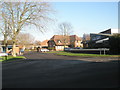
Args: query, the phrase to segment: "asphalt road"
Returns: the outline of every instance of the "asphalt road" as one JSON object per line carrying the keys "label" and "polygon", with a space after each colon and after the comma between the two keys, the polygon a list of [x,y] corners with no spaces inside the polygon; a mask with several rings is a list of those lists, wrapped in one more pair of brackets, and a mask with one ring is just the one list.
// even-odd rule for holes
{"label": "asphalt road", "polygon": [[61,56],[57,56],[53,54],[40,53],[34,52],[29,52],[31,53],[26,53],[24,56],[28,59],[23,60],[19,60],[4,62],[2,65],[2,88],[118,88],[119,86],[119,66],[118,60],[115,60],[111,61],[106,58],[85,58],[75,57]]}

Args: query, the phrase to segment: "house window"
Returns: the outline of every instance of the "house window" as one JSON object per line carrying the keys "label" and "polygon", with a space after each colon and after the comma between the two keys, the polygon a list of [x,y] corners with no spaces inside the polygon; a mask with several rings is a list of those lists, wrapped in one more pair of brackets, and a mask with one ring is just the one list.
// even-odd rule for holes
{"label": "house window", "polygon": [[61,41],[59,40],[56,42],[61,43]]}

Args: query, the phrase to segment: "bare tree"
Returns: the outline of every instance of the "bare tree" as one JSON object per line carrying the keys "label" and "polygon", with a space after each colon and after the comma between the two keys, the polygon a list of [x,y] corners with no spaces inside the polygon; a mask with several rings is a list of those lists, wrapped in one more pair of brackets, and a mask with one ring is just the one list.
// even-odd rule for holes
{"label": "bare tree", "polygon": [[[9,31],[8,26],[9,25],[5,24],[1,26],[0,31],[4,38],[3,43],[3,45],[6,45],[7,44],[7,40],[9,35]],[[6,23],[6,21],[3,22]]]}
{"label": "bare tree", "polygon": [[90,40],[90,34],[85,34],[84,32],[82,40],[83,44],[83,47],[86,48],[88,47],[88,44]]}
{"label": "bare tree", "polygon": [[[15,52],[14,48],[16,45],[16,38],[17,36],[23,28],[24,26],[29,25],[33,25],[38,28],[41,32],[44,32],[46,25],[46,20],[48,23],[48,21],[53,19],[49,18],[48,14],[49,16],[49,14],[52,10],[50,4],[46,2],[2,2],[0,6],[1,6],[0,9],[0,14],[4,16],[6,20],[7,24],[8,26],[9,24],[10,36],[12,38],[13,42],[13,56],[16,56],[16,52]],[[5,22],[0,22],[3,23]],[[2,17],[1,19],[3,19]]]}
{"label": "bare tree", "polygon": [[34,44],[38,46],[42,45],[40,43],[42,42],[38,40],[35,40]]}
{"label": "bare tree", "polygon": [[83,41],[89,41],[90,39],[90,34],[85,34],[84,32],[83,37]]}
{"label": "bare tree", "polygon": [[71,24],[67,22],[62,22],[64,23],[61,23],[57,26],[59,27],[58,34],[61,35],[69,35],[73,33],[73,29],[72,31],[73,28]]}
{"label": "bare tree", "polygon": [[3,37],[3,43],[2,43],[5,47],[5,53],[7,50],[7,41],[10,33],[9,29],[9,25],[8,25],[6,16],[2,13],[1,16],[0,21],[3,23],[0,23],[0,35],[4,36]]}
{"label": "bare tree", "polygon": [[35,41],[34,35],[33,37],[31,34],[27,33],[19,33],[17,36],[16,41],[17,39],[16,43],[19,45],[26,45],[33,44]]}
{"label": "bare tree", "polygon": [[60,23],[58,26],[59,28],[58,33],[59,35],[63,35],[64,47],[66,46],[69,41],[68,42],[69,38],[68,36],[73,33],[73,29],[72,31],[73,28],[71,24],[67,22],[62,22],[64,23]]}

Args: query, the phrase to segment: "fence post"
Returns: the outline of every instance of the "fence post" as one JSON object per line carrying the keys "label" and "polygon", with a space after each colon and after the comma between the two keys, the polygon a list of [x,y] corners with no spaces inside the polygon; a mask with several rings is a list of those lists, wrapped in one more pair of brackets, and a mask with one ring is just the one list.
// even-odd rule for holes
{"label": "fence post", "polygon": [[101,48],[100,50],[100,56],[101,54]]}
{"label": "fence post", "polygon": [[105,47],[104,49],[104,56],[105,54]]}

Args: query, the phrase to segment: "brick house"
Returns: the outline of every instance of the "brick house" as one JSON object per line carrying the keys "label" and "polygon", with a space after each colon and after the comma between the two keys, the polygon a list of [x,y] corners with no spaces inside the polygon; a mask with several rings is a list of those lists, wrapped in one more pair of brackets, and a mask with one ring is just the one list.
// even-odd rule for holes
{"label": "brick house", "polygon": [[40,42],[40,46],[43,48],[47,48],[48,46],[48,40],[43,40],[45,41]]}
{"label": "brick house", "polygon": [[82,39],[76,35],[71,35],[70,38],[70,47],[83,47],[83,44],[81,43],[82,41]]}
{"label": "brick house", "polygon": [[49,49],[53,49],[57,51],[63,51],[64,49],[64,47],[72,47],[70,48],[79,47],[83,47],[82,43],[81,45],[82,39],[76,35],[65,36],[61,35],[54,35],[48,42],[48,47]]}

